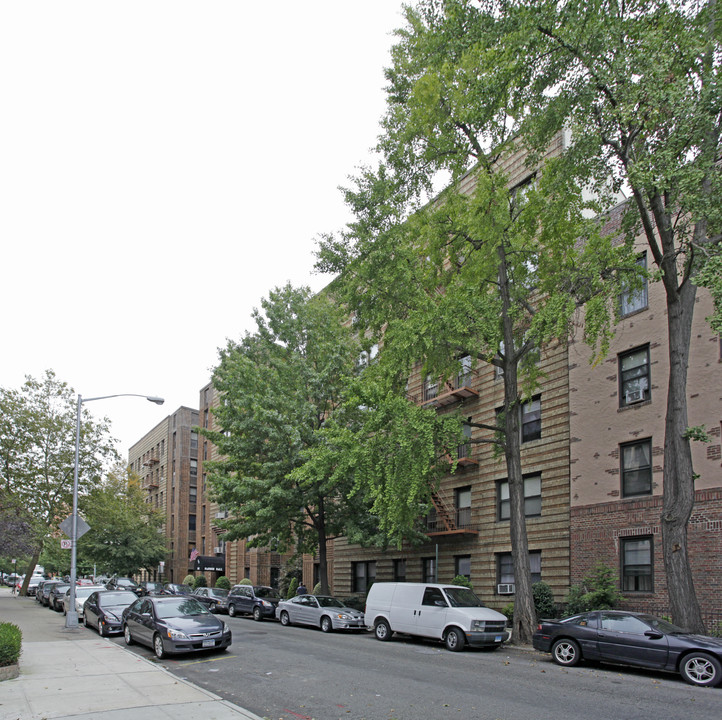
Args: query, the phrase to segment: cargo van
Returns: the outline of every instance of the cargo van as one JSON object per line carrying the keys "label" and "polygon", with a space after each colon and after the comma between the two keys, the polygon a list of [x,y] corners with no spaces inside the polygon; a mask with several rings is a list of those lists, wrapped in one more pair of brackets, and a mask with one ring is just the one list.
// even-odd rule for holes
{"label": "cargo van", "polygon": [[467,644],[472,647],[496,648],[509,639],[511,634],[506,628],[506,616],[485,606],[469,588],[454,585],[427,583],[376,582],[372,585],[367,596],[365,615],[366,623],[380,641],[390,640],[394,632],[442,640],[448,650],[461,651]]}

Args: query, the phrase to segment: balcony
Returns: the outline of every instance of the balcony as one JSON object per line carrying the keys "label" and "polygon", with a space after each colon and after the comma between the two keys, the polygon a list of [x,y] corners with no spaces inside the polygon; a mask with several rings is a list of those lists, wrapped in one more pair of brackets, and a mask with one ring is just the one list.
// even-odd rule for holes
{"label": "balcony", "polygon": [[471,373],[461,373],[451,382],[446,383],[440,388],[438,383],[433,383],[427,380],[424,387],[423,404],[426,407],[443,407],[473,397],[478,397],[478,393],[471,388],[471,383],[472,377]]}
{"label": "balcony", "polygon": [[458,447],[457,454],[457,467],[465,468],[468,467],[478,467],[478,461],[474,460],[471,456],[472,445],[470,442]]}
{"label": "balcony", "polygon": [[159,463],[159,459],[155,457],[149,457],[143,464],[143,466],[147,467],[151,467]]}
{"label": "balcony", "polygon": [[153,490],[159,488],[159,481],[152,477],[148,476],[148,477],[144,479],[142,487],[148,490]]}

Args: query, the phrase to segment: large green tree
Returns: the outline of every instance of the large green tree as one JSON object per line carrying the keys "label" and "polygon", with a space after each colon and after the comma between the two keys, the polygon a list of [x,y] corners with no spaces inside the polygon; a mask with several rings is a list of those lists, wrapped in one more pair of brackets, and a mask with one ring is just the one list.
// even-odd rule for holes
{"label": "large green tree", "polygon": [[[510,529],[516,588],[513,634],[519,642],[530,642],[535,620],[525,519],[520,437],[521,406],[536,389],[538,353],[545,343],[564,342],[576,307],[584,301],[591,302],[589,331],[603,336],[610,320],[602,298],[619,290],[622,277],[631,278],[632,264],[628,246],[614,247],[586,217],[581,192],[551,159],[541,169],[532,163],[520,176],[525,182],[514,187],[504,167],[523,148],[514,135],[515,118],[526,77],[502,72],[504,57],[503,38],[511,32],[510,19],[479,12],[466,3],[425,2],[406,12],[407,25],[393,51],[393,65],[388,71],[388,106],[379,147],[382,159],[378,169],[363,171],[345,195],[357,218],[341,238],[327,238],[320,250],[320,267],[341,272],[345,301],[354,309],[359,327],[384,339],[380,365],[401,390],[416,361],[422,364],[424,373],[448,379],[462,371],[461,357],[494,364],[503,372],[504,404],[498,423],[473,418],[468,424],[479,429],[475,441],[496,444],[505,458],[510,494]],[[434,485],[413,482],[416,507],[423,507]],[[429,202],[438,174],[445,173],[447,189]],[[365,473],[372,489],[385,478],[383,472]],[[387,426],[389,437],[400,424]]]}
{"label": "large green tree", "polygon": [[353,477],[337,470],[324,447],[329,441],[324,429],[330,422],[342,426],[352,421],[353,410],[344,407],[344,394],[357,371],[361,347],[348,323],[344,311],[324,294],[313,296],[308,288],[275,288],[253,314],[257,329],[238,342],[230,342],[220,353],[220,361],[213,374],[213,383],[223,399],[214,412],[218,430],[201,430],[216,445],[223,460],[209,464],[208,480],[213,499],[231,514],[222,524],[226,539],[251,538],[250,545],[286,551],[318,553],[322,591],[328,592],[326,541],[343,534],[356,538],[373,535],[376,527],[362,495],[353,492]]}
{"label": "large green tree", "polygon": [[717,305],[712,327],[722,330],[722,258],[720,251],[722,224],[722,178],[719,164],[722,134],[722,89],[719,78],[722,55],[722,27],[717,0],[695,3],[675,0],[568,0],[564,2],[523,0],[498,4],[499,10],[516,15],[521,31],[509,42],[520,62],[534,70],[526,89],[523,135],[535,148],[543,148],[551,136],[565,126],[569,132],[569,148],[565,154],[566,172],[591,188],[620,187],[631,193],[627,220],[630,231],[642,233],[665,292],[669,356],[663,478],[662,543],[672,617],[676,623],[698,632],[704,629],[688,557],[687,528],[694,502],[694,473],[688,428],[687,379],[692,322],[699,283],[710,288]]}
{"label": "large green tree", "polygon": [[81,509],[91,529],[78,540],[78,565],[88,570],[94,568],[100,573],[130,576],[142,569],[153,571],[165,557],[167,552],[164,536],[161,531],[164,520],[163,513],[146,503],[146,494],[140,487],[138,477],[119,464],[111,471],[103,482],[95,486],[82,498]]}
{"label": "large green tree", "polygon": [[[44,544],[52,535],[59,536],[59,524],[72,510],[74,456],[77,415],[77,402],[70,387],[58,379],[51,369],[40,379],[29,377],[20,389],[0,388],[0,493],[26,510],[32,518],[35,551],[27,571],[26,586]],[[101,474],[106,463],[118,457],[108,431],[107,421],[96,421],[85,411],[81,421],[79,476],[79,493],[85,494]]]}

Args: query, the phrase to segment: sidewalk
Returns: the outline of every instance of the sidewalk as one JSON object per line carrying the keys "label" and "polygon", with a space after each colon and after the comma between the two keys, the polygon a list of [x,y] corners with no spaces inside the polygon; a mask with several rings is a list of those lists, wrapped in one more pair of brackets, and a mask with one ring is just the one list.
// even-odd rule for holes
{"label": "sidewalk", "polygon": [[0,682],[0,720],[66,720],[73,717],[88,720],[142,720],[146,718],[176,720],[261,720],[258,716],[222,699],[214,694],[176,677],[161,667],[81,627],[75,630],[65,630],[63,615],[42,607],[32,598],[12,596],[10,588],[0,587],[0,622],[10,622],[20,626],[23,636],[19,678]]}

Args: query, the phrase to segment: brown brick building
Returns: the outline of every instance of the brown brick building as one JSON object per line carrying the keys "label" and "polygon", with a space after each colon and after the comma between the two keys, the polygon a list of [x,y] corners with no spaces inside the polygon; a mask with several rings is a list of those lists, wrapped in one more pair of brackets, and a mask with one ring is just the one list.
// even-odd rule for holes
{"label": "brown brick building", "polygon": [[198,521],[197,514],[198,436],[195,430],[198,424],[198,411],[187,407],[180,407],[157,425],[129,449],[129,466],[141,478],[141,487],[148,492],[147,502],[164,513],[165,519],[163,528],[166,539],[168,552],[165,564],[146,577],[140,578],[168,582],[181,582],[189,572],[191,551],[196,547]]}

